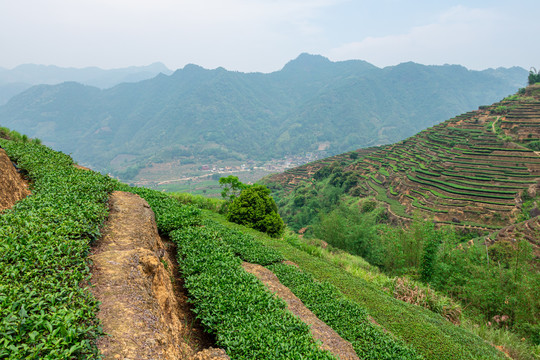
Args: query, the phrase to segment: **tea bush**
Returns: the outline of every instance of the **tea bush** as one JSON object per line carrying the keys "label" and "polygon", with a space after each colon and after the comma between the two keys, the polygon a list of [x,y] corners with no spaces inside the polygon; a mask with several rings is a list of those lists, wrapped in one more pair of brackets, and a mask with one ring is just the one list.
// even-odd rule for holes
{"label": "tea bush", "polygon": [[41,359],[95,359],[99,356],[94,340],[103,333],[96,318],[97,302],[87,289],[90,273],[86,258],[92,241],[100,236],[99,229],[108,214],[107,199],[114,186],[112,180],[97,173],[74,169],[72,158],[35,143],[0,140],[0,144],[21,169],[25,170],[32,181],[32,195],[20,201],[11,209],[0,214],[0,314],[0,359],[20,359],[24,358]]}
{"label": "tea bush", "polygon": [[281,283],[288,287],[316,316],[334,329],[340,336],[351,342],[356,353],[362,359],[420,359],[424,358],[402,341],[385,332],[379,327],[370,322],[366,310],[358,304],[345,298],[335,287],[326,282],[322,283],[314,281],[313,277],[300,271],[295,266],[280,264],[275,264],[269,267],[278,277]]}
{"label": "tea bush", "polygon": [[330,353],[320,350],[310,334],[308,326],[286,310],[285,302],[271,294],[256,277],[246,272],[241,266],[242,260],[236,256],[227,241],[222,240],[229,235],[208,227],[191,227],[171,232],[171,237],[178,246],[178,258],[180,267],[185,280],[185,286],[190,295],[190,300],[194,306],[193,310],[204,326],[216,336],[216,344],[225,349],[230,358],[239,359],[334,359]]}

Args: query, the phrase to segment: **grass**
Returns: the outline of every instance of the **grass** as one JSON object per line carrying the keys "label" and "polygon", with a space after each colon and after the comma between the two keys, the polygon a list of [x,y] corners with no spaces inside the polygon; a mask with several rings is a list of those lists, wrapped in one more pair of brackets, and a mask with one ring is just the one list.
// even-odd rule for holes
{"label": "grass", "polygon": [[377,193],[375,197],[376,199],[389,205],[392,212],[397,215],[406,218],[413,218],[407,212],[406,214],[405,208],[400,202],[394,199],[389,198],[386,193],[385,189],[370,182],[369,184]]}
{"label": "grass", "polygon": [[485,324],[478,324],[466,318],[462,325],[464,328],[491,343],[499,346],[514,359],[531,360],[536,360],[540,359],[540,345],[532,346],[515,334],[503,328],[497,328],[491,327]]}
{"label": "grass", "polygon": [[328,325],[343,338],[351,343],[357,355],[363,359],[397,360],[414,359],[420,360],[424,358],[400,340],[395,338],[370,321],[367,313],[364,308],[357,303],[345,297],[330,283],[317,281],[309,274],[301,271],[294,266],[282,264],[274,264],[267,267],[277,275],[281,283],[289,288],[317,317]]}
{"label": "grass", "polygon": [[191,193],[195,195],[200,195],[216,197],[220,196],[221,189],[219,184],[217,180],[204,180],[202,181],[194,182],[190,182],[184,181],[180,183],[174,183],[159,185],[158,188],[160,190],[164,190],[170,193]]}
{"label": "grass", "polygon": [[225,204],[225,201],[219,198],[210,198],[205,196],[188,193],[171,193],[170,195],[174,198],[179,200],[181,203],[193,205],[199,208],[213,211],[217,212],[221,212]]}

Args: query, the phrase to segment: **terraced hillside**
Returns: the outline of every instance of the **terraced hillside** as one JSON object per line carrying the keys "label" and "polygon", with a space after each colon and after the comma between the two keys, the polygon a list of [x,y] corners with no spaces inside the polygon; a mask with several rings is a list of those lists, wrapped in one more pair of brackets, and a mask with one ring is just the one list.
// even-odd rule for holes
{"label": "terraced hillside", "polygon": [[[378,147],[371,147],[369,148],[361,149],[351,152],[337,155],[309,163],[305,165],[289,169],[282,173],[275,174],[268,178],[273,182],[281,184],[286,191],[291,191],[298,185],[303,183],[307,180],[312,178],[318,170],[322,169],[335,163],[345,164],[349,165],[353,162],[352,159],[362,156],[368,155],[380,148]],[[350,155],[355,153],[358,155]]]}
{"label": "terraced hillside", "polygon": [[[431,311],[399,301],[377,287],[329,262],[300,250],[284,239],[271,238],[225,221],[223,216],[181,204],[177,199],[157,191],[130,187],[98,173],[75,168],[71,158],[36,143],[0,140],[8,155],[27,174],[31,182],[32,195],[20,200],[10,209],[0,213],[0,344],[0,359],[77,359],[118,358],[117,354],[102,353],[98,346],[105,330],[97,316],[100,306],[87,285],[91,277],[89,262],[92,246],[101,241],[104,221],[123,210],[118,203],[109,205],[113,190],[130,191],[145,199],[154,212],[157,228],[176,244],[178,265],[194,312],[206,331],[215,337],[215,343],[233,359],[329,359],[337,357],[320,347],[307,325],[289,310],[285,302],[274,296],[261,281],[244,270],[245,262],[266,266],[316,316],[350,344],[360,359],[503,359],[504,355],[489,343]],[[155,264],[167,264],[166,257],[161,257]],[[145,263],[135,256],[135,265]],[[160,251],[150,251],[157,257]],[[152,267],[144,266],[144,273]]]}
{"label": "terraced hillside", "polygon": [[274,189],[282,189],[278,196],[296,188],[329,177],[330,182],[346,188],[347,193],[354,197],[372,196],[386,204],[391,216],[406,221],[416,214],[439,222],[490,229],[498,229],[520,220],[524,193],[540,186],[540,152],[532,150],[540,139],[540,85],[533,85],[497,103],[457,116],[398,143],[377,148],[364,149],[315,162],[265,179]]}
{"label": "terraced hillside", "polygon": [[[493,244],[497,242],[504,242],[524,240],[531,244],[534,254],[537,259],[540,259],[540,216],[536,216],[526,221],[521,222],[517,224],[511,225],[500,230],[487,238],[488,243]],[[535,262],[536,268],[540,268],[540,262]]]}

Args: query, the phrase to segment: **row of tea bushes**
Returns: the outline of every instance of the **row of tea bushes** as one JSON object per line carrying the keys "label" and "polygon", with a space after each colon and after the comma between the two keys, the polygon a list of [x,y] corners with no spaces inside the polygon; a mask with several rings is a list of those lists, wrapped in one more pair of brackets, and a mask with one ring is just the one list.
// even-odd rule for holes
{"label": "row of tea bushes", "polygon": [[0,144],[32,181],[32,195],[20,201],[11,209],[0,214],[0,359],[95,359],[99,356],[94,342],[102,333],[96,317],[97,303],[86,287],[91,273],[86,259],[92,241],[100,237],[99,229],[108,214],[107,199],[114,186],[114,181],[97,173],[75,169],[71,157],[37,144],[0,140]]}
{"label": "row of tea bushes", "polygon": [[281,283],[288,287],[316,316],[330,326],[341,336],[352,344],[355,351],[361,359],[386,359],[390,360],[423,359],[423,357],[403,342],[385,332],[381,328],[369,321],[367,311],[357,303],[345,298],[334,286],[326,282],[316,282],[312,276],[301,271],[294,266],[281,264],[272,264],[269,269],[277,275]]}
{"label": "row of tea bushes", "polygon": [[224,348],[231,359],[334,359],[330,353],[320,350],[311,335],[308,326],[286,310],[286,305],[284,301],[276,297],[254,276],[246,272],[241,266],[242,260],[236,256],[233,247],[229,245],[232,239],[226,239],[229,235],[226,231],[222,232],[211,227],[191,227],[171,232],[171,237],[178,246],[178,260],[191,301],[194,306],[193,310],[206,328],[215,335],[217,346]]}

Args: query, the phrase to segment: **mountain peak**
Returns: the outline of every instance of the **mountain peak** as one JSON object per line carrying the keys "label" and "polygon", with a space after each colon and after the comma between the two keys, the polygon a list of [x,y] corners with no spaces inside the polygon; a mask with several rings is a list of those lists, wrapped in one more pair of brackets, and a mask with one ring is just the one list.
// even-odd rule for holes
{"label": "mountain peak", "polygon": [[203,67],[196,64],[188,63],[190,64],[186,64],[182,70],[185,71],[191,71],[196,72],[205,70]]}
{"label": "mountain peak", "polygon": [[295,59],[290,61],[284,66],[282,70],[288,71],[292,70],[297,71],[311,71],[315,70],[332,63],[329,59],[320,55],[314,55],[306,53],[302,53]]}

